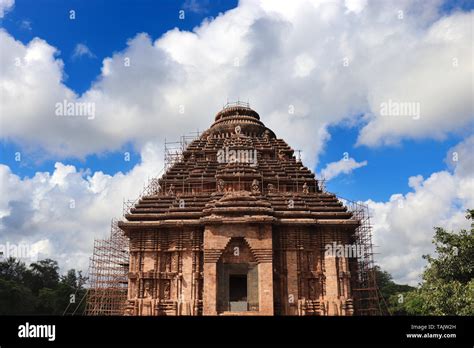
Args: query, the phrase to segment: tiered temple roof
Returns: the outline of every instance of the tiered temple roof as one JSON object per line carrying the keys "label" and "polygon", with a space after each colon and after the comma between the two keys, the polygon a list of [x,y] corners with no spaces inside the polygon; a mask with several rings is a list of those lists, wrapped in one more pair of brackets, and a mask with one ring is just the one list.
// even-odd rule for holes
{"label": "tiered temple roof", "polygon": [[333,193],[323,192],[320,188],[314,174],[297,159],[293,149],[283,140],[276,137],[273,131],[267,128],[260,120],[259,114],[247,105],[238,105],[225,106],[217,115],[211,127],[189,144],[182,154],[180,160],[173,164],[158,181],[159,189],[151,195],[141,197],[125,216],[126,220],[119,223],[120,228],[127,232],[137,228],[184,225],[201,225],[216,222],[270,221],[274,224],[323,225],[355,226],[359,223]]}

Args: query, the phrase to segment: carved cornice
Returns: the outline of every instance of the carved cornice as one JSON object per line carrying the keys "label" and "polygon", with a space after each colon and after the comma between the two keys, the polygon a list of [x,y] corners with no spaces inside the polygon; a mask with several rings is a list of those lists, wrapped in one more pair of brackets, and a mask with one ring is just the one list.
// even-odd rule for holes
{"label": "carved cornice", "polygon": [[251,248],[251,251],[255,258],[258,263],[265,263],[272,262],[273,256],[273,254],[272,249],[257,249]]}
{"label": "carved cornice", "polygon": [[223,249],[204,249],[204,263],[216,263],[219,259],[223,251]]}

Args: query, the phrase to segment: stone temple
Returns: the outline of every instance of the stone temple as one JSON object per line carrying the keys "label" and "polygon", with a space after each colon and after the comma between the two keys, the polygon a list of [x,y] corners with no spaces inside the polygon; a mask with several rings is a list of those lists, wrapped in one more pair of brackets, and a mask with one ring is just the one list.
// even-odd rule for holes
{"label": "stone temple", "polygon": [[328,245],[355,245],[356,232],[362,222],[335,195],[324,191],[313,173],[296,158],[294,150],[263,123],[258,113],[243,103],[227,104],[216,116],[213,124],[187,146],[177,159],[156,182],[156,190],[151,194],[142,196],[117,225],[129,240],[128,292],[124,310],[127,315],[358,315],[356,287],[360,287],[360,260],[354,256],[328,254]]}

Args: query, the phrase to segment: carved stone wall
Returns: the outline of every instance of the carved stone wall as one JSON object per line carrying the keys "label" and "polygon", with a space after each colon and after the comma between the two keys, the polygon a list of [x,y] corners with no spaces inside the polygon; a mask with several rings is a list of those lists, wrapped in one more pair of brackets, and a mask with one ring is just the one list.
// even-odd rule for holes
{"label": "carved stone wall", "polygon": [[349,263],[349,259],[343,256],[335,257],[326,255],[326,247],[333,244],[344,245],[348,243],[351,235],[342,229],[334,228],[330,229],[303,227],[276,227],[273,234],[274,284],[275,312],[281,315],[353,315],[351,291],[351,267],[354,267],[353,263]]}
{"label": "carved stone wall", "polygon": [[[156,189],[141,197],[129,210],[118,224],[130,241],[130,269],[127,314],[132,315],[213,315],[228,314],[228,289],[232,272],[247,273],[248,314],[261,315],[349,315],[353,313],[352,285],[357,277],[357,260],[343,255],[329,255],[325,253],[326,246],[331,244],[352,245],[354,233],[361,223],[334,194],[324,191],[312,172],[295,155],[295,151],[262,123],[258,114],[248,106],[236,105],[225,107],[218,112],[211,127],[187,145],[179,157],[155,183]],[[234,247],[240,247],[239,256],[233,254]]]}
{"label": "carved stone wall", "polygon": [[[225,295],[222,291],[219,293],[219,287],[218,266],[222,263],[232,264],[247,263],[252,267],[256,266],[256,272],[258,301],[253,300],[251,304],[258,303],[258,307],[254,305],[251,312],[256,315],[273,315],[273,288],[272,265],[272,241],[271,226],[267,225],[237,224],[207,226],[204,232],[204,307],[203,311],[204,315],[216,315],[225,311],[225,304],[219,303],[220,295],[225,303]],[[237,246],[239,255],[234,255]]]}
{"label": "carved stone wall", "polygon": [[165,229],[141,231],[133,234],[130,239],[130,266],[127,314],[132,315],[202,315],[202,292],[203,252],[202,247],[203,231],[198,229],[182,229]]}

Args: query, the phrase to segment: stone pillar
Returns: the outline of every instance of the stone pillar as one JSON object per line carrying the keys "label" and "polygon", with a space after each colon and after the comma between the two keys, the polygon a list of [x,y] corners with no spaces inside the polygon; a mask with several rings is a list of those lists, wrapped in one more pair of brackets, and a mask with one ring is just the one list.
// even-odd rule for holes
{"label": "stone pillar", "polygon": [[259,296],[259,313],[263,315],[274,315],[273,289],[273,272],[272,261],[268,262],[262,262],[258,264],[258,272],[259,276],[258,280]]}
{"label": "stone pillar", "polygon": [[193,278],[192,269],[192,251],[183,251],[182,254],[182,277],[180,285],[181,287],[181,291],[183,306],[183,310],[181,315],[191,315],[190,310],[188,308],[192,302],[192,276]]}
{"label": "stone pillar", "polygon": [[217,315],[217,262],[222,252],[221,250],[209,249],[204,249],[204,266],[203,273],[204,271],[203,279],[204,277],[203,290],[203,315]]}
{"label": "stone pillar", "polygon": [[348,262],[348,258],[344,257],[340,257],[342,258],[339,258],[340,265],[340,269],[341,275],[340,273],[341,285],[341,296],[345,299],[350,298],[351,291],[350,284],[350,274]]}
{"label": "stone pillar", "polygon": [[258,270],[258,288],[259,310],[259,314],[264,315],[274,315],[273,284],[273,263],[272,228],[269,224],[265,226],[260,226],[254,235],[248,233],[245,239],[249,245],[254,256],[258,264],[257,268]]}
{"label": "stone pillar", "polygon": [[326,291],[325,298],[327,306],[327,315],[339,315],[338,300],[339,295],[338,286],[338,278],[336,262],[336,257],[325,255],[325,261]]}
{"label": "stone pillar", "polygon": [[217,283],[217,270],[216,263],[204,263],[204,277],[203,300],[203,315],[216,315],[217,313],[216,303],[217,291],[216,285]]}
{"label": "stone pillar", "polygon": [[297,303],[299,298],[298,287],[297,261],[297,251],[286,251],[286,257],[287,279],[287,284],[286,282],[287,290],[287,294],[286,298],[283,298],[284,304],[283,308],[286,308],[285,315],[297,315]]}
{"label": "stone pillar", "polygon": [[340,301],[341,307],[341,311],[342,315],[353,315],[353,302],[351,284],[351,275],[349,265],[349,260],[346,256],[339,259],[340,263],[340,278],[341,286],[340,284],[341,292]]}

